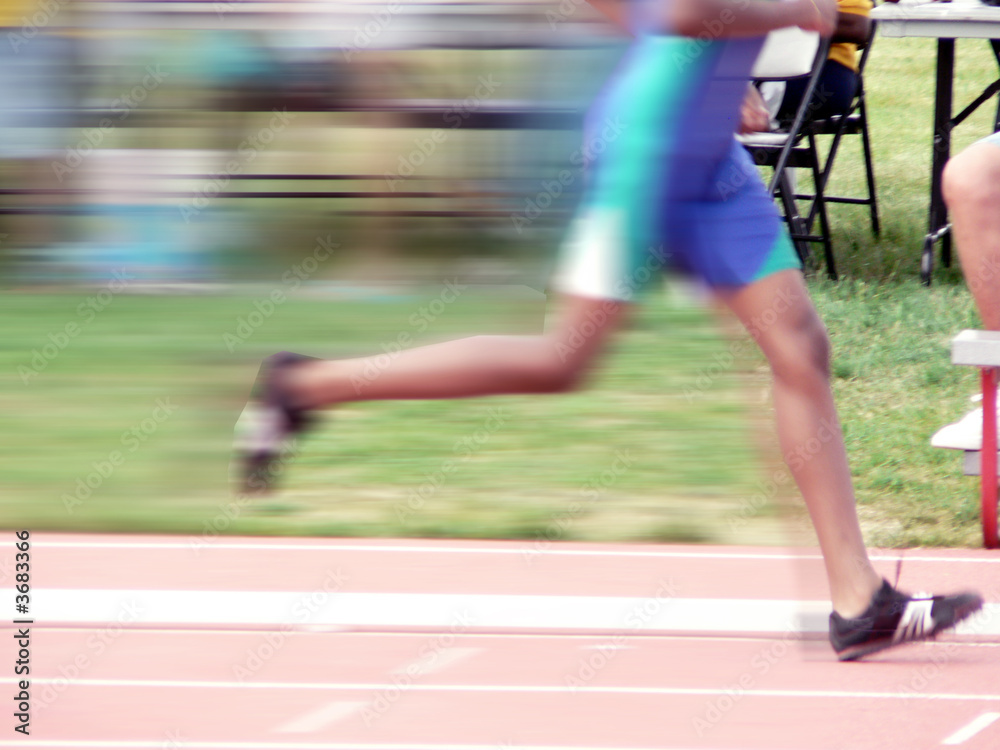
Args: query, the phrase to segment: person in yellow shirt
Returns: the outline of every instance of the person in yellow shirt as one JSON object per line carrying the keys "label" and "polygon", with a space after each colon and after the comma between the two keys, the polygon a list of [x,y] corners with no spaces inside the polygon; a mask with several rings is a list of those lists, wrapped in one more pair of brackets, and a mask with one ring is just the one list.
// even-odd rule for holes
{"label": "person in yellow shirt", "polygon": [[35,9],[33,0],[0,0],[0,30],[7,31],[14,29],[19,29],[24,23],[26,17],[30,16]]}
{"label": "person in yellow shirt", "polygon": [[[858,46],[866,44],[869,38],[872,23],[869,16],[873,6],[872,0],[838,0],[838,18],[836,31],[831,41],[830,54],[821,74],[810,108],[810,119],[823,119],[844,113],[850,106],[855,96],[858,78]],[[793,120],[804,95],[807,84],[805,78],[788,82],[777,116],[778,122],[789,122]]]}

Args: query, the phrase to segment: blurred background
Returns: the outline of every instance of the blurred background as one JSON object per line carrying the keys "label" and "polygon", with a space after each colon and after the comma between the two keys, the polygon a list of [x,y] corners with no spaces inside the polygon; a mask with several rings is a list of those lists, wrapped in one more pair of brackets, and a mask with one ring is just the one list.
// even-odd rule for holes
{"label": "blurred background", "polygon": [[157,283],[228,281],[269,275],[298,240],[332,232],[344,249],[334,259],[339,273],[396,280],[386,257],[465,258],[473,245],[483,261],[507,257],[529,237],[560,224],[582,181],[578,128],[582,112],[623,47],[581,0],[554,5],[536,2],[236,1],[231,2],[4,0],[3,98],[4,263],[9,274],[23,282],[100,281],[125,264],[138,281]]}
{"label": "blurred background", "polygon": [[[787,541],[776,508],[795,492],[773,461],[765,370],[752,345],[717,325],[683,284],[656,288],[589,391],[561,398],[359,405],[339,410],[304,446],[279,497],[251,503],[232,499],[227,483],[231,434],[262,357],[282,348],[328,357],[378,353],[473,333],[536,333],[545,325],[547,283],[562,233],[586,179],[582,117],[627,45],[583,0],[488,2],[187,0],[0,0],[0,451],[0,525],[17,528],[238,533],[454,536],[764,542]],[[920,396],[920,386],[949,387],[956,398],[973,389],[947,364],[946,337],[975,316],[963,290],[950,286],[899,292],[864,285],[906,275],[924,215],[927,141],[917,127],[929,124],[929,48],[919,39],[901,45],[875,48],[869,86],[888,227],[875,242],[851,216],[833,216],[846,283],[812,282],[821,310],[860,345],[837,361],[838,386],[864,395],[845,419],[851,451],[874,457],[861,465],[862,502],[889,500],[864,517],[876,543],[975,543],[978,533],[972,486],[937,454],[919,457],[938,498],[912,524],[892,517],[895,501],[914,508],[908,466],[919,424],[931,430],[951,420],[957,406]],[[892,331],[894,316],[920,313],[939,332],[942,346],[918,350]],[[858,379],[886,370],[895,375],[880,391]]]}
{"label": "blurred background", "polygon": [[[545,325],[547,281],[564,227],[585,181],[582,117],[627,44],[583,2],[210,1],[4,2],[2,198],[5,336],[4,451],[10,461],[0,505],[11,525],[39,528],[271,533],[514,536],[555,539],[618,534],[633,538],[706,539],[705,522],[729,505],[741,525],[762,512],[737,497],[751,494],[756,452],[746,445],[736,385],[706,368],[721,339],[681,292],[648,312],[595,392],[554,400],[515,399],[429,404],[366,404],[340,410],[305,446],[280,495],[267,501],[233,501],[227,489],[231,432],[262,357],[279,348],[329,356],[377,353],[476,332],[536,333]],[[692,353],[674,370],[655,364],[661,347]],[[690,434],[704,433],[704,446],[732,437],[703,464]]]}

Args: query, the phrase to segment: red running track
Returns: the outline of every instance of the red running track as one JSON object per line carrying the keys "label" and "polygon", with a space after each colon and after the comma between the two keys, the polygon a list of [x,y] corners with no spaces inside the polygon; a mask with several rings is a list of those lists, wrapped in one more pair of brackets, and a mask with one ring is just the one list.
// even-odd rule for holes
{"label": "red running track", "polygon": [[[1000,747],[1000,554],[985,551],[915,550],[877,555],[876,565],[891,581],[902,554],[901,587],[946,590],[977,587],[990,603],[984,615],[963,632],[929,644],[909,645],[854,664],[838,664],[815,623],[796,629],[746,625],[747,601],[821,605],[827,596],[820,558],[809,550],[510,542],[473,542],[81,536],[32,534],[31,712],[29,737],[14,732],[16,638],[9,638],[0,674],[8,701],[0,729],[0,748],[103,748],[434,750],[524,748],[633,748],[669,750],[863,750]],[[457,610],[437,628],[426,624],[422,608],[436,596],[460,596],[464,606],[520,607],[515,626],[497,627]],[[310,606],[314,619],[297,618],[292,611],[257,612],[286,592]],[[393,621],[368,622],[354,595],[391,603]],[[11,543],[0,558],[0,597],[13,603]],[[213,600],[228,614],[225,623],[214,618],[183,603]],[[689,629],[701,606],[718,620],[709,633]],[[113,613],[86,607],[87,600],[119,594]],[[627,600],[617,627],[609,627],[602,608]],[[641,628],[628,618],[667,610],[675,620],[645,619]],[[156,603],[168,596],[174,621],[165,627]],[[395,594],[414,595],[400,609]]]}

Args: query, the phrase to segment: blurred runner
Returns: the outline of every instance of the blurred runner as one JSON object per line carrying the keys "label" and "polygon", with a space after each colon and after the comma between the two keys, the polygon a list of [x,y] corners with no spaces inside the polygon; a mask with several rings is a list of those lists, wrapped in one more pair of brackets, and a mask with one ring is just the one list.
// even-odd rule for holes
{"label": "blurred runner", "polygon": [[590,112],[583,149],[590,159],[588,189],[565,245],[553,288],[561,295],[555,326],[540,336],[481,336],[407,350],[392,358],[321,361],[283,352],[266,360],[238,432],[243,492],[267,491],[286,459],[290,441],[309,427],[317,409],[351,401],[390,399],[444,399],[506,394],[556,393],[576,389],[627,315],[639,289],[664,265],[679,269],[701,280],[739,318],[770,361],[781,449],[808,507],[824,558],[832,597],[830,641],[839,659],[851,659],[904,642],[930,638],[980,609],[983,600],[973,593],[949,597],[907,596],[880,579],[870,562],[857,518],[850,471],[829,381],[829,343],[824,326],[811,303],[795,252],[750,157],[734,139],[750,72],[768,31],[792,26],[829,35],[835,30],[836,0],[667,0],[633,3],[592,0],[593,4],[636,37],[617,72]]}

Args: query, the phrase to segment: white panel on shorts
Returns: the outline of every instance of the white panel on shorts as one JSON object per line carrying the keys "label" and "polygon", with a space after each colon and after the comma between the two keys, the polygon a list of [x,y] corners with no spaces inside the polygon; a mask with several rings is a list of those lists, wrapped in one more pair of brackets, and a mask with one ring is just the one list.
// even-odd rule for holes
{"label": "white panel on shorts", "polygon": [[634,285],[628,283],[629,277],[628,261],[630,254],[626,229],[626,214],[623,209],[587,207],[582,209],[574,219],[561,249],[559,261],[551,288],[560,293],[592,298],[631,301],[635,293]]}

